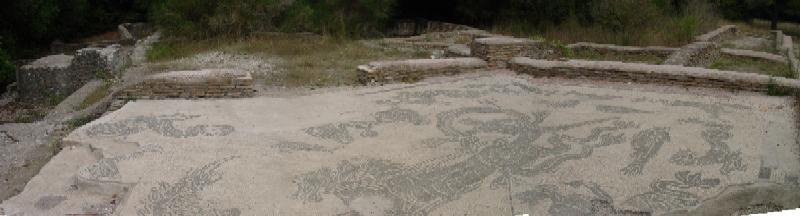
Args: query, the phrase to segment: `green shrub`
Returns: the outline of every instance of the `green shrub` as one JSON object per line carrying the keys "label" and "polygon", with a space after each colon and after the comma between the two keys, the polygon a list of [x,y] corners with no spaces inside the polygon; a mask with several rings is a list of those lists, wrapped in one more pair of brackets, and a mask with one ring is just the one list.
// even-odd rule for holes
{"label": "green shrub", "polygon": [[16,81],[16,67],[12,64],[8,55],[0,48],[0,88],[1,86],[0,92],[5,92],[5,86],[6,86]]}
{"label": "green shrub", "polygon": [[297,0],[290,3],[280,0],[166,0],[152,7],[151,20],[160,26],[167,35],[175,37],[206,38],[222,36],[244,37],[255,33],[268,31],[313,32],[329,35],[348,37],[354,37],[370,35],[382,32],[385,25],[391,16],[396,0]]}

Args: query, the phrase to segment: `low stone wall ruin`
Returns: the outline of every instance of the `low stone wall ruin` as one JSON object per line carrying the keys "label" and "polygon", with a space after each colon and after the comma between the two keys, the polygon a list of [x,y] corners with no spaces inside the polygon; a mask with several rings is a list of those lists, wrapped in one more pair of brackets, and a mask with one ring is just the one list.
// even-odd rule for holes
{"label": "low stone wall ruin", "polygon": [[702,35],[696,37],[695,40],[701,42],[716,42],[727,39],[733,37],[735,37],[739,32],[738,27],[735,25],[726,25],[717,29]]}
{"label": "low stone wall ruin", "polygon": [[543,47],[544,45],[542,41],[538,41],[520,38],[500,37],[492,37],[490,38],[480,38],[474,40],[470,47],[472,56],[482,59],[487,62],[490,68],[501,68],[506,67],[508,61],[515,57],[548,58],[548,52]]}
{"label": "low stone wall ruin", "polygon": [[581,42],[573,44],[567,45],[567,48],[576,51],[592,51],[604,54],[607,53],[611,53],[625,55],[652,55],[661,57],[666,58],[679,50],[679,48],[661,47],[655,46],[645,47],[623,46],[614,45],[608,44],[600,44],[585,42]]}
{"label": "low stone wall ruin", "polygon": [[691,67],[704,67],[709,65],[721,56],[721,47],[717,43],[709,42],[696,42],[691,44],[690,44],[683,47],[678,51],[672,54],[664,63],[666,65],[677,65]]}
{"label": "low stone wall ruin", "polygon": [[17,87],[21,101],[34,103],[49,102],[56,102],[52,100],[66,97],[93,79],[114,77],[119,76],[124,68],[130,61],[130,51],[124,49],[118,45],[114,45],[103,48],[85,48],[77,51],[75,56],[69,55],[53,55],[42,58],[20,68],[17,74]]}
{"label": "low stone wall ruin", "polygon": [[748,50],[734,49],[722,48],[721,53],[723,56],[739,58],[747,58],[755,60],[771,62],[783,64],[788,64],[787,58],[783,56],[770,53]]}
{"label": "low stone wall ruin", "polygon": [[119,99],[159,99],[182,98],[192,99],[193,98],[232,98],[249,97],[253,95],[254,87],[253,79],[249,73],[240,71],[220,69],[206,69],[208,70],[190,71],[177,71],[160,74],[152,75],[137,83],[126,88],[115,95]]}
{"label": "low stone wall ruin", "polygon": [[630,63],[599,61],[585,61],[581,60],[555,61],[539,60],[523,57],[513,58],[510,64],[510,69],[522,74],[526,74],[537,77],[550,77],[583,78],[612,81],[646,83],[681,86],[712,88],[761,92],[766,92],[769,88],[770,82],[779,87],[791,89],[800,89],[800,80],[781,78],[772,78],[766,75],[715,70],[710,69],[669,65],[653,65]]}
{"label": "low stone wall ruin", "polygon": [[448,47],[445,53],[445,57],[451,57],[449,58],[460,57],[471,57],[472,55],[469,46],[462,44],[456,44]]}
{"label": "low stone wall ruin", "polygon": [[482,69],[487,67],[487,63],[481,59],[475,58],[453,58],[449,59],[422,59],[391,61],[384,61],[372,62],[367,65],[358,66],[358,80],[363,84],[381,83],[402,82],[411,82],[419,80],[426,77],[457,74],[469,70]]}
{"label": "low stone wall ruin", "polygon": [[776,31],[776,38],[780,38],[780,42],[776,42],[776,46],[779,51],[782,55],[786,57],[792,70],[794,74],[795,78],[800,78],[800,59],[799,61],[796,50],[795,50],[792,37],[788,35],[784,35],[781,31]]}
{"label": "low stone wall ruin", "polygon": [[401,20],[396,23],[394,27],[389,33],[393,35],[400,36],[409,36],[429,33],[438,32],[451,32],[455,31],[476,30],[475,28],[469,26],[451,23],[436,21],[425,21],[405,20]]}

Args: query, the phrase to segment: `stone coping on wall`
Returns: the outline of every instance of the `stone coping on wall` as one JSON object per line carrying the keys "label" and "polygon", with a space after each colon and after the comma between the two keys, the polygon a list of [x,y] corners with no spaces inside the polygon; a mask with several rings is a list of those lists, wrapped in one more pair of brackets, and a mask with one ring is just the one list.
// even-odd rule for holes
{"label": "stone coping on wall", "polygon": [[711,42],[718,41],[723,39],[726,37],[733,35],[738,34],[738,27],[735,25],[725,25],[712,31],[702,35],[696,37],[695,39],[696,41]]}
{"label": "stone coping on wall", "polygon": [[380,61],[372,62],[366,65],[358,66],[358,79],[362,84],[383,83],[415,81],[426,77],[457,74],[469,70],[482,69],[487,67],[487,63],[481,59],[475,58],[449,58],[447,59],[418,59],[391,61]]}
{"label": "stone coping on wall", "polygon": [[787,58],[784,56],[773,54],[771,53],[748,50],[736,49],[722,48],[721,51],[722,54],[727,56],[748,58],[758,60],[764,60],[778,63],[787,64],[788,62]]}
{"label": "stone coping on wall", "polygon": [[116,97],[124,99],[157,99],[180,98],[235,98],[252,96],[253,90],[253,79],[250,73],[242,71],[226,69],[203,69],[205,70],[187,71],[176,71],[148,76],[139,82],[124,89]]}
{"label": "stone coping on wall", "polygon": [[60,54],[58,55],[53,55],[44,57],[36,60],[28,64],[21,67],[21,69],[26,70],[42,68],[63,69],[68,68],[71,64],[75,56]]}
{"label": "stone coping on wall", "polygon": [[664,57],[666,57],[681,49],[679,48],[666,47],[656,46],[640,47],[630,46],[624,46],[609,44],[602,44],[587,42],[577,42],[579,43],[570,44],[565,47],[575,51],[582,50],[590,50],[604,53],[608,53],[635,54],[652,54]]}
{"label": "stone coping on wall", "polygon": [[782,78],[750,73],[744,73],[692,67],[687,67],[672,65],[656,65],[603,61],[586,61],[580,60],[558,61],[539,60],[523,57],[518,57],[511,60],[510,69],[520,73],[535,76],[577,78],[586,78],[613,81],[647,83],[693,87],[699,87],[760,92],[766,92],[771,84],[784,88],[793,89],[800,89],[800,80]]}

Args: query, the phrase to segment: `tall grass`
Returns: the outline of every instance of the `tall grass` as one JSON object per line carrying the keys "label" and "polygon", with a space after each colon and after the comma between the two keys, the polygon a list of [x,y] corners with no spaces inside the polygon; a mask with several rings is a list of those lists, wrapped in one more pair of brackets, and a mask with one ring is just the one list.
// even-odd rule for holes
{"label": "tall grass", "polygon": [[703,0],[689,0],[686,6],[676,11],[672,8],[659,6],[658,1],[646,0],[597,0],[591,5],[590,18],[583,18],[573,15],[561,23],[547,27],[535,27],[524,21],[510,20],[503,21],[493,26],[493,31],[518,36],[540,35],[545,38],[569,43],[580,42],[591,42],[643,46],[653,45],[662,46],[680,46],[692,41],[695,36],[718,27],[720,20],[712,5]]}
{"label": "tall grass", "polygon": [[296,32],[311,32],[344,38],[369,36],[379,34],[383,31],[397,0],[295,0],[291,1],[283,0],[164,0],[160,3],[152,5],[151,19],[162,28],[167,36],[197,39],[216,37],[245,37],[256,33],[273,31]]}
{"label": "tall grass", "polygon": [[268,85],[296,87],[303,86],[335,86],[356,84],[356,67],[371,61],[380,60],[427,58],[431,53],[419,50],[407,50],[374,48],[363,44],[368,42],[343,39],[335,37],[306,34],[258,34],[244,38],[230,38],[220,37],[202,40],[176,40],[157,43],[147,54],[149,61],[168,63],[168,61],[192,56],[196,54],[211,51],[217,51],[261,56],[266,59],[279,58],[277,65],[279,69],[263,77]]}

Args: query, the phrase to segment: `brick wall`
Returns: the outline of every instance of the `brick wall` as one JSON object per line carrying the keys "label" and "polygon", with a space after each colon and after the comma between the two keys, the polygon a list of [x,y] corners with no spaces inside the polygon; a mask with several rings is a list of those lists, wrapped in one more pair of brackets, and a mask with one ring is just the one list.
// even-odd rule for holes
{"label": "brick wall", "polygon": [[566,61],[555,61],[539,60],[521,57],[513,59],[510,63],[510,69],[522,74],[526,74],[537,77],[550,77],[583,78],[612,81],[646,83],[694,87],[699,87],[762,92],[766,92],[770,81],[780,87],[792,89],[800,89],[800,81],[792,79],[778,78],[771,78],[765,75],[724,71],[709,69],[668,65],[651,65],[630,63],[574,60]]}
{"label": "brick wall", "polygon": [[181,98],[230,98],[249,97],[253,95],[253,79],[249,73],[239,71],[220,69],[206,69],[208,70],[190,71],[177,71],[161,74],[153,75],[145,78],[141,81],[122,90],[116,97],[123,99],[158,99]]}

